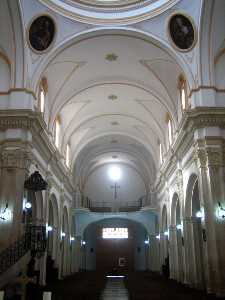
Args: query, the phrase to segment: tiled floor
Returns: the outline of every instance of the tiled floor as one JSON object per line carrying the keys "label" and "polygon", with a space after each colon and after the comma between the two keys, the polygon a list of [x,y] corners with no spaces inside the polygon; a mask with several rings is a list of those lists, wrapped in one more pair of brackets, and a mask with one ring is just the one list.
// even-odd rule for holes
{"label": "tiled floor", "polygon": [[102,293],[100,300],[129,300],[129,297],[128,292],[124,285],[123,278],[108,278],[108,280],[105,288],[103,292]]}

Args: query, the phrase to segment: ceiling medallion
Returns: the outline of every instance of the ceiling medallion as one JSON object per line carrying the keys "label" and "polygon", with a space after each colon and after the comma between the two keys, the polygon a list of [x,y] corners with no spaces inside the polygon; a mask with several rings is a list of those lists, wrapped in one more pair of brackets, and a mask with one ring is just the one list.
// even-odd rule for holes
{"label": "ceiling medallion", "polygon": [[108,99],[113,101],[118,99],[118,97],[116,95],[112,94],[108,96]]}
{"label": "ceiling medallion", "polygon": [[185,51],[191,50],[193,47],[195,43],[196,39],[195,29],[193,21],[188,17],[182,14],[178,13],[173,15],[172,16],[169,21],[169,31],[170,37],[172,41],[175,45],[178,50]]}
{"label": "ceiling medallion", "polygon": [[106,54],[105,59],[110,62],[116,61],[118,57],[117,55],[113,53],[108,53],[110,54]]}
{"label": "ceiling medallion", "polygon": [[28,34],[29,42],[30,46],[36,51],[41,52],[47,50],[51,44],[54,38],[55,34],[55,26],[54,22],[51,17],[46,15],[42,15],[33,20],[29,28],[29,36]]}

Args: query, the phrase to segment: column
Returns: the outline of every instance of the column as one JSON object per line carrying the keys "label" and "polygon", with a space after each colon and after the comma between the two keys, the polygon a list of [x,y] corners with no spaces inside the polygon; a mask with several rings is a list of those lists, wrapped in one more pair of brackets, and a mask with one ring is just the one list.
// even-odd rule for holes
{"label": "column", "polygon": [[160,247],[160,242],[158,239],[157,240],[155,235],[151,235],[149,238],[149,250],[148,248],[149,254],[148,269],[155,272],[160,272],[160,257],[159,253]]}
{"label": "column", "polygon": [[204,204],[205,216],[206,244],[206,249],[207,255],[206,259],[207,267],[207,291],[210,293],[214,293],[219,296],[225,296],[225,254],[224,256],[225,243],[224,235],[225,229],[225,224],[224,220],[219,220],[217,215],[218,201],[225,204],[224,187],[224,172],[225,152],[220,143],[216,145],[210,146],[199,149],[197,149],[197,163],[199,170],[199,185],[201,198]]}
{"label": "column", "polygon": [[21,144],[21,147],[17,146],[12,151],[9,146],[9,148],[5,148],[1,151],[0,156],[0,182],[5,184],[0,184],[0,207],[1,211],[5,209],[8,206],[7,210],[8,212],[6,220],[0,220],[1,234],[0,249],[8,246],[18,239],[23,232],[22,215],[22,211],[24,187],[24,182],[28,174],[31,161],[31,153],[28,146],[25,150]]}
{"label": "column", "polygon": [[169,254],[170,272],[170,278],[173,279],[178,279],[178,259],[176,235],[176,226],[169,225]]}

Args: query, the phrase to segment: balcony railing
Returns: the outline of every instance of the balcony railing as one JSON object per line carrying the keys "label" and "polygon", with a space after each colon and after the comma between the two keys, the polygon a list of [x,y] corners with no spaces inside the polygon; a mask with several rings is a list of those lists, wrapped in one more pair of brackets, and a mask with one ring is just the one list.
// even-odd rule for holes
{"label": "balcony railing", "polygon": [[97,201],[90,202],[90,206],[89,209],[94,212],[131,212],[140,210],[142,206],[142,202],[139,200],[135,201],[119,202],[114,201],[108,202],[110,201],[103,201],[95,202]]}
{"label": "balcony railing", "polygon": [[4,272],[6,271],[20,260],[27,252],[31,250],[35,252],[38,257],[42,256],[45,250],[46,246],[46,227],[44,226],[40,226],[30,225],[26,227],[26,229],[24,235],[23,235],[17,240],[7,248],[0,253],[0,275]]}

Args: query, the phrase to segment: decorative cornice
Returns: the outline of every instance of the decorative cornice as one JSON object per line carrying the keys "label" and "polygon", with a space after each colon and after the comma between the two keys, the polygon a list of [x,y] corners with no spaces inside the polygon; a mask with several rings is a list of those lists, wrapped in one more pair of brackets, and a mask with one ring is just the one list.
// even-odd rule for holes
{"label": "decorative cornice", "polygon": [[177,130],[178,135],[169,152],[163,165],[161,169],[161,173],[155,185],[157,190],[161,189],[162,185],[161,181],[163,181],[162,174],[167,178],[171,172],[171,170],[176,169],[176,157],[182,158],[190,149],[191,144],[194,148],[195,154],[190,161],[196,161],[198,165],[203,167],[205,166],[222,164],[222,149],[218,150],[220,153],[214,152],[217,150],[208,149],[209,147],[213,148],[213,145],[218,145],[222,146],[223,142],[217,138],[213,137],[206,137],[204,141],[198,140],[199,143],[202,143],[202,147],[208,148],[203,150],[199,146],[196,146],[196,142],[194,140],[194,131],[197,129],[207,127],[214,127],[225,128],[225,108],[221,107],[199,107],[189,110],[184,113],[183,118]]}
{"label": "decorative cornice", "polygon": [[[30,146],[35,148],[50,165],[54,173],[60,181],[64,181],[67,189],[71,192],[73,189],[72,178],[71,174],[63,164],[60,158],[62,157],[58,150],[54,146],[50,139],[50,134],[47,129],[47,127],[40,113],[29,110],[0,110],[0,131],[4,131],[8,129],[12,129],[19,128],[29,130],[32,134],[32,141]],[[33,158],[35,161],[35,157]]]}
{"label": "decorative cornice", "polygon": [[26,88],[12,88],[7,91],[5,91],[1,92],[0,90],[0,96],[8,95],[14,92],[24,92],[30,94],[36,99],[37,99],[36,94],[34,93],[35,92]]}

